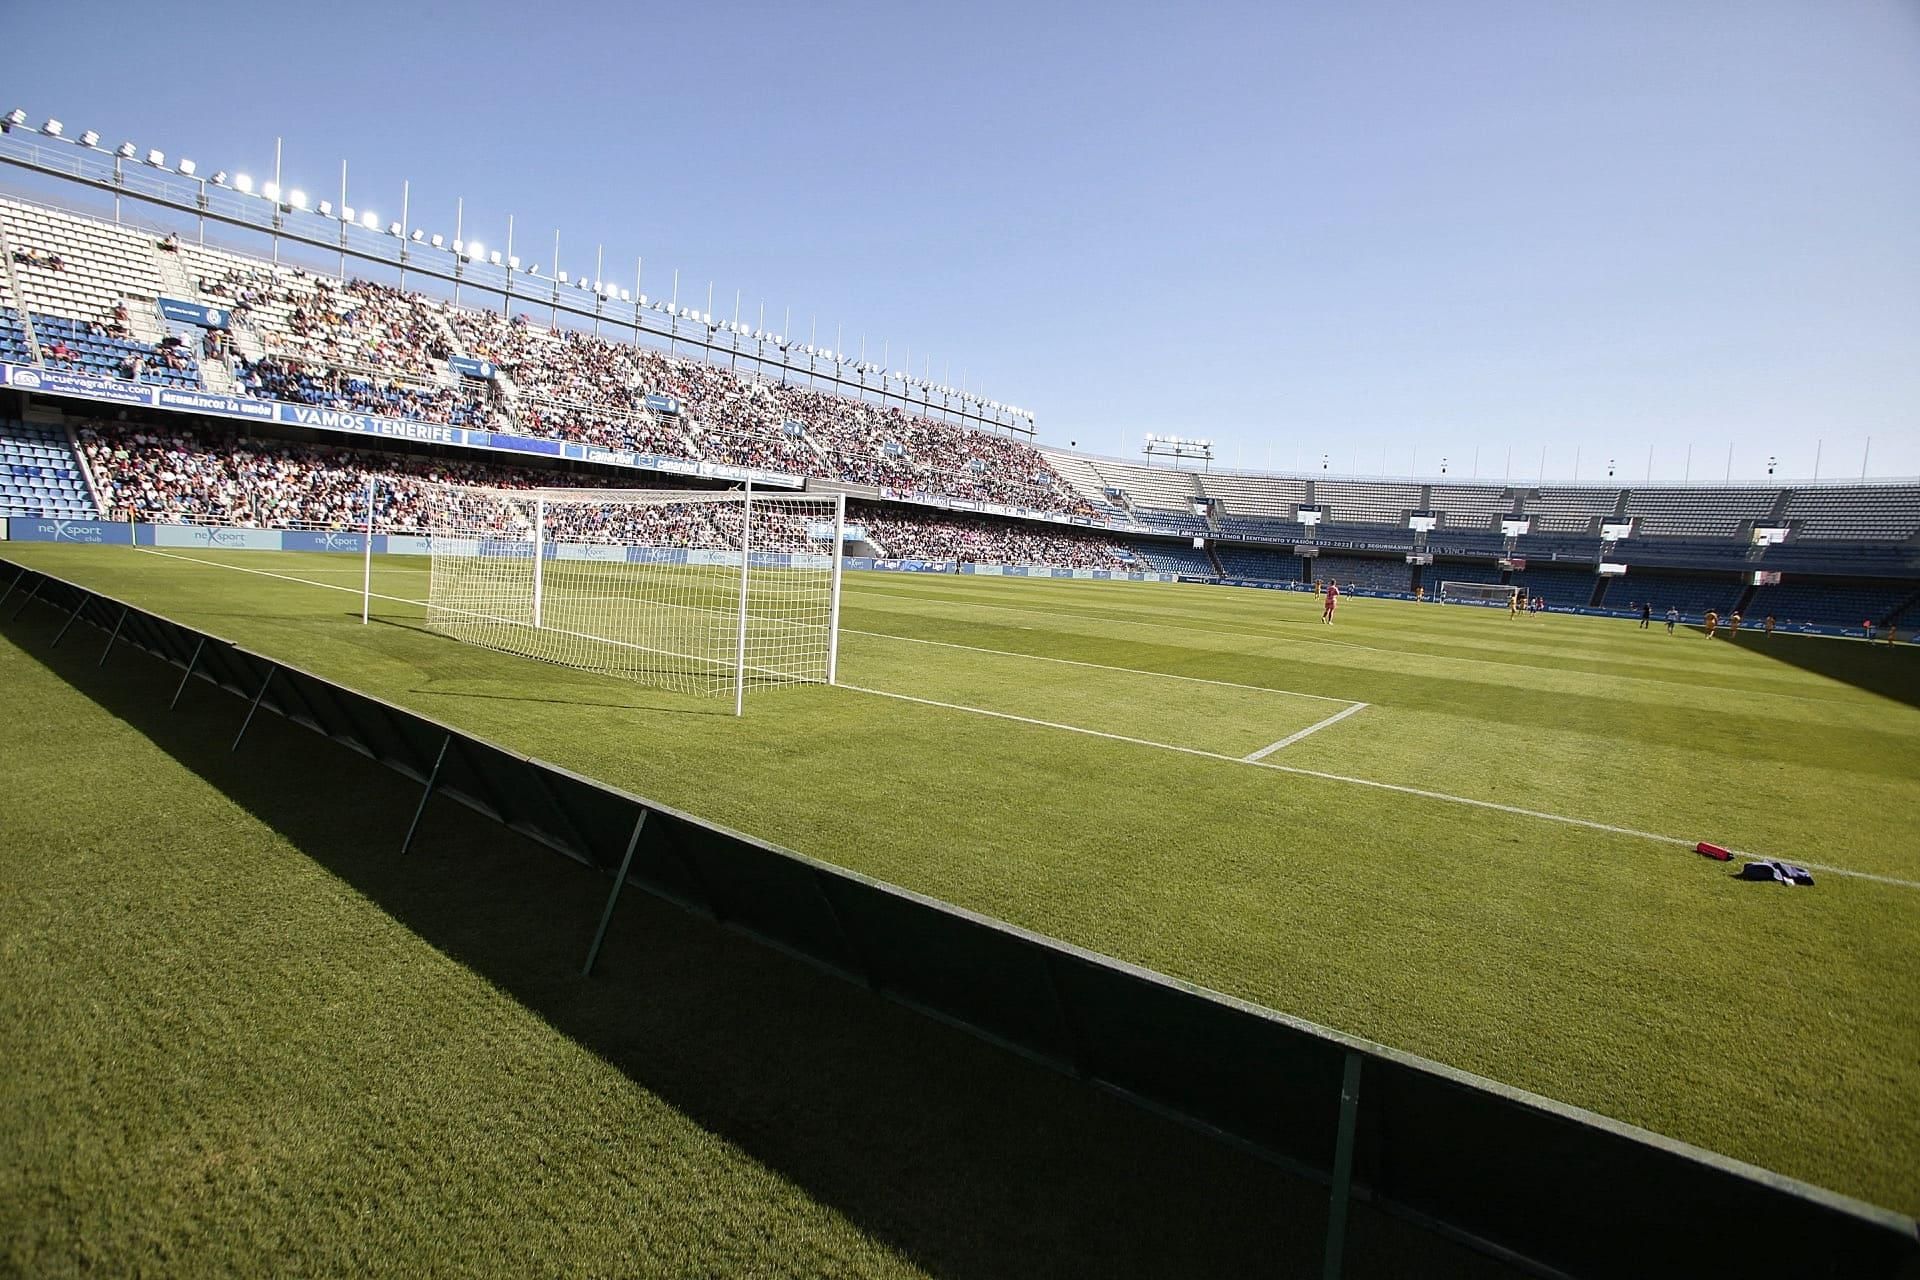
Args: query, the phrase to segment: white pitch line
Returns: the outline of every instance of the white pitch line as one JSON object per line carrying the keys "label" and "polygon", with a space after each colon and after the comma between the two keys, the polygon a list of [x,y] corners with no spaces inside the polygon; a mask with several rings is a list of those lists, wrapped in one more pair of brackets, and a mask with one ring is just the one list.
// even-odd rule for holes
{"label": "white pitch line", "polygon": [[1113,672],[1149,676],[1168,680],[1346,704],[1356,709],[1367,704],[1348,699],[1243,683],[1077,660],[1053,656],[1013,651],[842,627],[842,633],[1007,657]]}
{"label": "white pitch line", "polygon": [[1256,763],[1281,750],[1366,708],[1369,704],[1361,702],[1355,704],[1244,757],[1243,763]]}
{"label": "white pitch line", "polygon": [[[842,683],[839,688],[921,705],[1036,726],[1244,766],[1398,793],[1430,800],[1493,811],[1691,849],[1693,840],[1580,818],[1403,785],[1239,757],[1009,713]],[[1920,890],[1920,882],[1820,863],[1802,862],[1808,868],[1897,887]],[[1761,858],[1769,855],[1733,849],[1735,857]]]}
{"label": "white pitch line", "polygon": [[[1443,802],[1500,812],[1683,847],[1695,845],[1693,840],[1499,803],[1391,783],[1227,755],[1012,714],[841,683],[834,687],[903,701],[1137,745],[1234,764],[1393,792]],[[206,566],[227,569],[359,595],[358,589],[136,546],[137,551]],[[1810,869],[1902,888],[1920,890],[1920,882],[1814,862],[1801,862]],[[1173,679],[1193,680],[1269,692],[1286,692],[1257,686],[1239,686],[1192,677],[1168,676]],[[877,633],[860,633],[964,649],[971,647]],[[377,599],[420,605],[425,602],[375,593]],[[1049,661],[1101,668],[1102,664],[1084,663],[1069,659],[1040,658]],[[1731,851],[1735,857],[1758,858],[1769,856],[1737,849]],[[1010,652],[1005,656],[1038,657]],[[1102,668],[1123,671],[1128,668]]]}

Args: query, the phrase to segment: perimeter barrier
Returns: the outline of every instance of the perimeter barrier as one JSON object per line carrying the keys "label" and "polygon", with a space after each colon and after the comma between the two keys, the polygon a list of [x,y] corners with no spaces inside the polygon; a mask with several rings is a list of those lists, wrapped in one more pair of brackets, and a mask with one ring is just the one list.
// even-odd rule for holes
{"label": "perimeter barrier", "polygon": [[624,887],[641,888],[947,1023],[1264,1157],[1330,1191],[1324,1274],[1339,1276],[1351,1198],[1542,1275],[1888,1277],[1920,1275],[1920,1229],[1913,1219],[1528,1093],[1197,987],[765,843],[494,743],[88,588],[0,558],[0,617],[15,620],[29,607],[53,612],[62,644],[80,621],[104,641],[99,663],[126,644],[179,669],[173,705],[199,680],[246,702],[234,749],[262,709],[305,727],[421,785],[420,805],[396,848],[404,853],[438,795],[609,876],[609,893],[582,970],[590,973]]}

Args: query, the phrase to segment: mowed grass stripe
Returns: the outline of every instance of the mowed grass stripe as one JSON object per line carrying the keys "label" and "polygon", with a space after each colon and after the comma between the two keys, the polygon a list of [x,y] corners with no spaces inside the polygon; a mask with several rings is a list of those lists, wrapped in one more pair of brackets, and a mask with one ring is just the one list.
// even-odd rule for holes
{"label": "mowed grass stripe", "polygon": [[[1910,1212],[1919,1206],[1919,990],[1920,893],[1829,876],[1811,893],[1744,884],[1680,847],[1392,792],[808,687],[769,692],[738,722],[711,704],[465,648],[424,633],[404,606],[365,629],[347,595],[95,548],[17,547],[12,552],[535,754],[801,850],[1134,962],[1464,1067]],[[1764,738],[1818,740],[1818,775],[1810,784],[1780,749],[1761,778],[1741,750],[1716,752],[1702,717],[1660,701],[1666,685],[1537,667],[1534,688],[1501,664],[1454,664],[1444,686],[1419,662],[1423,628],[1457,610],[1381,603],[1340,624],[1367,651],[1335,650],[1304,680],[1303,652],[1209,634],[1211,590],[1135,584],[1143,609],[1167,609],[1179,590],[1203,607],[1195,629],[1092,636],[1073,618],[1022,631],[987,609],[971,624],[938,601],[924,620],[898,598],[883,612],[849,598],[847,626],[1354,698],[1374,706],[1285,753],[1310,769],[1317,753],[1352,752],[1354,776],[1685,836],[1710,821],[1723,841],[1913,880],[1912,840],[1888,838],[1920,804],[1920,781],[1874,765],[1885,747],[1825,718],[1858,709],[1718,692]],[[1913,699],[1871,690],[1888,668],[1832,676],[1740,646],[1660,636],[1682,682],[1689,667],[1718,661],[1805,694],[1877,707],[1879,731],[1911,751],[1920,739]],[[905,645],[923,655],[930,684],[945,666],[1004,673],[1019,660]],[[1556,619],[1587,643],[1651,641],[1599,620]],[[1023,599],[1075,601],[1081,582],[1017,583]],[[1891,656],[1840,645],[1841,662]],[[1428,717],[1392,734],[1397,708]]]}

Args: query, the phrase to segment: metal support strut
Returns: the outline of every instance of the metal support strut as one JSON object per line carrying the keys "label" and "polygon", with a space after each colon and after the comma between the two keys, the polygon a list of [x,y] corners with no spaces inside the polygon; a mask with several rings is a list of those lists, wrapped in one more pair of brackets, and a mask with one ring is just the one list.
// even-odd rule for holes
{"label": "metal support strut", "polygon": [[1331,1194],[1323,1275],[1324,1280],[1338,1280],[1342,1273],[1344,1245],[1352,1178],[1361,1070],[1364,1059],[1359,1053],[1349,1050],[1345,1057],[1334,1167],[1332,1173]]}
{"label": "metal support strut", "polygon": [[103,666],[115,643],[128,614],[128,606],[123,605],[115,624],[110,634],[106,645],[96,665]]}
{"label": "metal support strut", "polygon": [[0,604],[4,602],[18,586],[19,582],[23,580],[27,571],[22,565],[18,570],[15,577],[9,584],[5,592],[0,594]]}
{"label": "metal support strut", "polygon": [[266,675],[250,706],[248,713],[230,748],[230,752],[237,750],[277,670],[277,665],[269,664]]}
{"label": "metal support strut", "polygon": [[201,636],[198,640],[175,693],[169,704],[169,710],[175,709],[193,674],[206,641],[205,636]]}
{"label": "metal support strut", "polygon": [[27,594],[11,616],[12,619],[17,619],[37,595],[40,587],[45,580],[44,578],[37,578]]}
{"label": "metal support strut", "polygon": [[611,922],[618,899],[628,876],[648,815],[648,810],[642,809],[636,821],[622,861],[616,875],[582,970],[582,977],[590,977]]}
{"label": "metal support strut", "polygon": [[428,801],[435,787],[451,743],[451,734],[447,734],[444,739],[428,777],[414,815],[399,851],[403,855],[408,852],[414,839]]}
{"label": "metal support strut", "polygon": [[56,635],[50,647],[57,647],[86,605],[92,598],[91,593],[83,593],[75,606],[68,619]]}

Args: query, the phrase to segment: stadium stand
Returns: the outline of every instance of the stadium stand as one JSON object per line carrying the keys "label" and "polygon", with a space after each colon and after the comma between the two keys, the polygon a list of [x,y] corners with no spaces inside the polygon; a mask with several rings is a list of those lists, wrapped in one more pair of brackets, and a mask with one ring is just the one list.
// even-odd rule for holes
{"label": "stadium stand", "polygon": [[1226,576],[1232,578],[1299,583],[1305,580],[1301,558],[1293,554],[1258,548],[1224,545],[1216,548],[1215,553]]}
{"label": "stadium stand", "polygon": [[1272,543],[1295,544],[1310,540],[1305,526],[1293,520],[1283,520],[1265,516],[1229,515],[1220,516],[1216,521],[1219,534],[1226,538]]}
{"label": "stadium stand", "polygon": [[1202,484],[1205,495],[1216,499],[1228,515],[1242,518],[1253,517],[1292,523],[1299,504],[1308,501],[1308,483],[1303,478],[1222,473],[1205,475]]}
{"label": "stadium stand", "polygon": [[1566,608],[1583,608],[1589,605],[1597,585],[1597,575],[1592,569],[1563,566],[1538,567],[1530,563],[1527,570],[1511,574],[1511,583],[1520,587],[1524,596],[1543,598],[1550,606]]}
{"label": "stadium stand", "polygon": [[[1920,575],[1920,483],[1771,486],[1509,486],[1180,470],[1073,454],[807,383],[804,370],[772,379],[520,315],[475,310],[375,281],[346,279],[15,199],[0,200],[5,273],[0,273],[0,360],[74,372],[630,450],[638,457],[761,468],[844,485],[857,498],[975,509],[939,531],[918,510],[873,506],[939,559],[990,538],[1019,555],[1062,554],[1073,564],[1151,564],[1189,575],[1291,580],[1304,566],[1279,548],[1310,541],[1331,548],[1443,554],[1420,580],[1498,580],[1497,558],[1526,557],[1521,584],[1562,605],[1586,605],[1593,597],[1602,520],[1630,515],[1635,533],[1608,548],[1608,559],[1656,571],[1610,582],[1604,601],[1613,608],[1641,581],[1666,581],[1691,603],[1720,598],[1723,584],[1760,567],[1790,575],[1768,598],[1835,625],[1859,625],[1851,613],[1903,604]],[[143,471],[111,501],[166,517],[255,518],[235,506],[275,504],[201,456],[221,454],[189,417],[125,429],[175,437],[171,470]],[[6,510],[82,515],[93,508],[84,473],[61,433],[13,424],[1,460]],[[1323,556],[1311,569],[1365,586],[1404,592],[1414,577],[1396,556]],[[424,457],[402,467],[378,450],[359,465],[438,474],[511,475],[499,464]],[[231,328],[197,326],[159,315],[162,295],[228,311]],[[1015,535],[995,522],[1025,512],[1107,527],[1080,534],[1049,521]],[[1498,530],[1499,517],[1517,510],[1532,519],[1532,532],[1509,541]],[[1745,534],[1758,523],[1787,527],[1786,541],[1757,549]],[[1439,527],[1420,536],[1404,527],[1410,510],[1436,512]],[[488,362],[492,377],[461,377],[451,363],[461,356]],[[1325,520],[1310,531],[1294,518],[1303,502],[1318,505]],[[208,466],[232,492],[191,483]],[[327,463],[330,488],[358,486],[331,473],[352,467]],[[1205,535],[1219,561],[1181,542]],[[332,447],[273,444],[254,437],[248,449]],[[607,483],[611,478],[579,471],[578,482]],[[1830,605],[1807,607],[1829,588]]]}
{"label": "stadium stand", "polygon": [[1527,493],[1524,497],[1524,512],[1531,520],[1530,533],[1598,533],[1598,520],[1616,514],[1623,492],[1616,488],[1562,488],[1544,487]]}
{"label": "stadium stand", "polygon": [[876,553],[885,557],[959,561],[986,564],[1039,565],[1072,568],[1136,569],[1134,553],[1108,537],[1063,526],[1047,526],[972,518],[909,517],[883,513],[863,505],[854,509]]}
{"label": "stadium stand", "polygon": [[1131,548],[1140,566],[1152,571],[1177,573],[1188,576],[1210,578],[1216,576],[1216,572],[1205,551],[1177,542],[1142,542],[1132,544]]}
{"label": "stadium stand", "polygon": [[34,514],[65,518],[92,518],[98,511],[88,488],[80,464],[63,432],[10,419],[0,419],[0,514]]}
{"label": "stadium stand", "polygon": [[1848,539],[1852,540],[1901,542],[1920,537],[1920,485],[1852,485],[1795,489],[1788,494],[1783,515],[1793,529],[1794,539],[1823,540]]}
{"label": "stadium stand", "polygon": [[1609,583],[1606,601],[1609,608],[1630,612],[1640,600],[1650,600],[1657,615],[1671,607],[1679,609],[1683,617],[1695,621],[1710,609],[1725,617],[1731,613],[1745,593],[1747,584],[1732,575],[1630,574]]}
{"label": "stadium stand", "polygon": [[1465,531],[1497,531],[1499,518],[1513,511],[1513,500],[1506,489],[1497,487],[1433,485],[1428,500],[1430,508],[1441,515],[1441,527],[1449,534]]}
{"label": "stadium stand", "polygon": [[1386,592],[1412,593],[1411,567],[1402,560],[1330,554],[1324,553],[1310,561],[1309,572],[1315,581],[1323,582],[1332,579],[1343,587]]}
{"label": "stadium stand", "polygon": [[1732,537],[1771,514],[1780,493],[1777,488],[1719,488],[1695,487],[1638,489],[1628,492],[1624,513],[1633,519],[1635,537],[1676,535],[1702,537]]}
{"label": "stadium stand", "polygon": [[1920,583],[1878,584],[1785,582],[1757,588],[1746,615],[1755,621],[1771,613],[1782,626],[1806,623],[1855,629],[1869,619],[1877,628],[1894,622],[1904,628],[1920,615],[1920,608],[1914,602]]}
{"label": "stadium stand", "polygon": [[1423,486],[1383,481],[1379,482],[1318,480],[1313,484],[1314,501],[1321,508],[1324,522],[1346,525],[1368,524],[1406,528],[1406,514],[1422,506]]}

